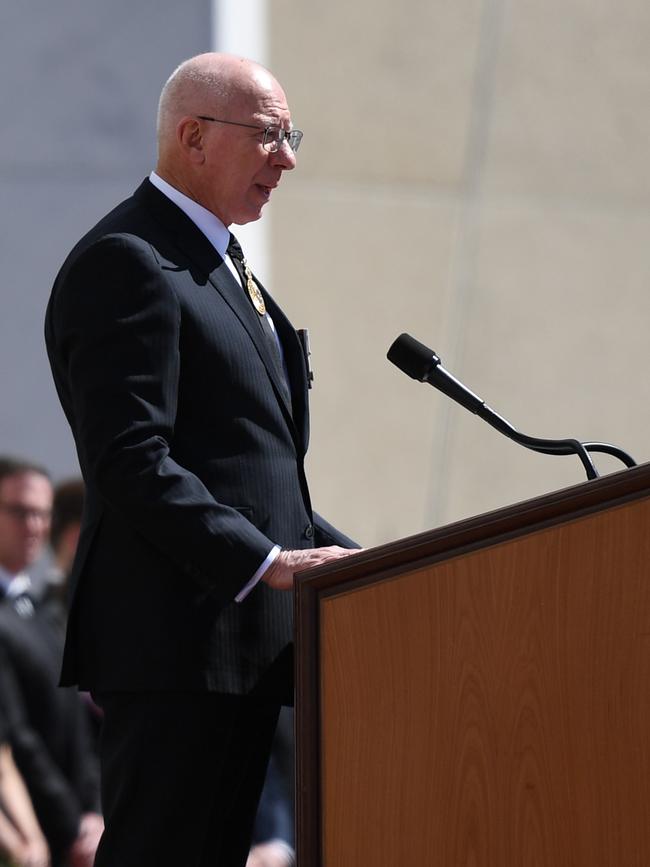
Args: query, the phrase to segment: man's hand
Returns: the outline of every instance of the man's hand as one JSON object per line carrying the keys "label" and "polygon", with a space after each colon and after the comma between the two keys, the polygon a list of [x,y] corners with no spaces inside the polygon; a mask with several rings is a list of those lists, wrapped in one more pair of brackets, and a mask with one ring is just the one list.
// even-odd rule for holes
{"label": "man's hand", "polygon": [[274,589],[283,590],[289,590],[293,588],[294,578],[294,572],[305,570],[341,558],[357,553],[361,549],[348,549],[337,546],[329,546],[310,549],[281,551],[273,563],[267,570],[261,579]]}
{"label": "man's hand", "polygon": [[21,867],[50,867],[51,863],[49,851],[46,843],[44,839],[33,839],[26,843],[22,851],[19,856],[15,858],[15,863]]}
{"label": "man's hand", "polygon": [[99,814],[87,813],[82,816],[79,833],[68,853],[70,867],[92,867],[99,842],[104,826],[103,819]]}
{"label": "man's hand", "polygon": [[251,850],[246,863],[246,867],[295,867],[296,862],[294,853],[291,847],[282,841],[269,841],[271,842],[256,845]]}

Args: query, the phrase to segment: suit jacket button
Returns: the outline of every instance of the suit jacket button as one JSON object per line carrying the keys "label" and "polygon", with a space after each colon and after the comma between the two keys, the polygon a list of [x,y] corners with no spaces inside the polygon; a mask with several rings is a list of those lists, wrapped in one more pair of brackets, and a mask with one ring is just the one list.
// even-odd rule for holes
{"label": "suit jacket button", "polygon": [[308,539],[312,539],[314,535],[314,529],[313,525],[310,524],[305,528],[304,532],[304,536]]}

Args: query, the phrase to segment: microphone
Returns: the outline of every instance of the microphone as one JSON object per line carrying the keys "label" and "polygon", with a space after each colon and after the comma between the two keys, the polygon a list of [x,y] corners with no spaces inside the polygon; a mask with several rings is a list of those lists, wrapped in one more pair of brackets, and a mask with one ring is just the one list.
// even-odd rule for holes
{"label": "microphone", "polygon": [[486,407],[484,401],[468,389],[445,369],[436,353],[408,334],[404,333],[397,338],[391,346],[386,357],[401,370],[412,378],[432,385],[473,413],[477,414]]}
{"label": "microphone", "polygon": [[575,439],[552,440],[528,436],[518,431],[505,419],[489,407],[484,401],[465,386],[443,367],[440,359],[435,352],[408,334],[403,333],[393,343],[387,353],[388,360],[413,379],[430,384],[471,412],[477,415],[501,433],[527,448],[543,454],[577,454],[582,462],[588,479],[598,478],[598,474],[589,453],[594,452],[606,453],[620,460],[628,467],[636,466],[634,459],[622,449],[608,443],[590,442],[582,443]]}

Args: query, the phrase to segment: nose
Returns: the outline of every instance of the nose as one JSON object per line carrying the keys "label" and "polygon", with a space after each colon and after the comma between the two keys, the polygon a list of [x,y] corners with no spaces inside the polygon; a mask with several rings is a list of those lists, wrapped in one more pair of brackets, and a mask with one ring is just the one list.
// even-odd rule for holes
{"label": "nose", "polygon": [[32,510],[27,514],[25,523],[28,531],[31,535],[42,535],[49,527],[49,518],[44,514],[36,510]]}
{"label": "nose", "polygon": [[287,140],[285,138],[280,144],[278,150],[270,154],[270,161],[272,165],[281,167],[284,170],[291,170],[295,168],[296,164],[296,155],[289,145]]}

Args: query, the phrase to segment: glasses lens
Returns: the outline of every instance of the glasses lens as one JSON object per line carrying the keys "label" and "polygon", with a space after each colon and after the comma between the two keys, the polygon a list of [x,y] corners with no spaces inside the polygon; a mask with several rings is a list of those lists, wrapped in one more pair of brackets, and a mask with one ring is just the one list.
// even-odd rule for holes
{"label": "glasses lens", "polygon": [[267,151],[274,153],[278,151],[282,143],[286,140],[293,153],[297,151],[303,136],[302,132],[298,130],[287,131],[281,128],[275,127],[268,127],[265,131],[263,145]]}
{"label": "glasses lens", "polygon": [[299,147],[303,137],[303,132],[299,130],[292,130],[289,134],[288,139],[289,145],[294,153],[297,151]]}

